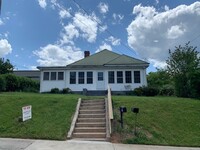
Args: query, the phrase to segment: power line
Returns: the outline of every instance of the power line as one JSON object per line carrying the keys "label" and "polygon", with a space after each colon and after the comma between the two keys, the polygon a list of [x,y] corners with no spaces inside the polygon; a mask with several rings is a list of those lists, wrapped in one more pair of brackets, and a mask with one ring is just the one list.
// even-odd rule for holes
{"label": "power line", "polygon": [[[90,14],[79,4],[74,0],[72,0],[78,8],[82,10],[88,15]],[[121,40],[121,44],[127,49],[131,52],[135,54],[137,54],[134,50],[129,47],[123,42]],[[104,29],[103,25],[95,18],[93,16],[92,19],[102,28],[100,29]],[[107,29],[105,30],[110,36],[115,37],[116,37],[114,34]]]}

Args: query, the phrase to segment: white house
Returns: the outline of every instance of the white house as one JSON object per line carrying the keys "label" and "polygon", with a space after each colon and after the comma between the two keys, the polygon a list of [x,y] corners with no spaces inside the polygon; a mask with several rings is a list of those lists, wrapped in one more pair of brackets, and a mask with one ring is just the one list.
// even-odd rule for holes
{"label": "white house", "polygon": [[109,85],[112,91],[119,92],[123,92],[132,90],[137,87],[147,85],[146,72],[146,68],[150,65],[147,62],[127,56],[118,54],[108,50],[104,50],[90,56],[90,52],[85,50],[85,58],[82,59],[66,66],[55,66],[43,67],[39,66],[38,68],[40,71],[40,92],[47,92],[54,88],[58,88],[61,90],[64,88],[69,88],[75,92],[82,92],[84,88],[91,92],[106,91]]}

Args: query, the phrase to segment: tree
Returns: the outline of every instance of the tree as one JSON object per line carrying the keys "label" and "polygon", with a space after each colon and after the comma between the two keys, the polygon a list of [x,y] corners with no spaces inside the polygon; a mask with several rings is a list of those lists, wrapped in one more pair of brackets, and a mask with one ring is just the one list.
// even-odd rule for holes
{"label": "tree", "polygon": [[162,69],[157,69],[157,71],[155,72],[150,72],[147,76],[147,78],[148,86],[153,87],[161,88],[162,87],[166,85],[171,85],[173,84],[171,79],[169,75],[166,70]]}
{"label": "tree", "polygon": [[200,59],[198,55],[200,53],[195,49],[198,47],[194,47],[189,45],[191,43],[187,42],[184,47],[180,45],[177,47],[175,47],[175,51],[172,53],[170,49],[169,51],[169,55],[170,55],[166,61],[167,65],[167,70],[171,77],[172,76],[173,77],[175,85],[175,91],[177,96],[184,97],[197,97],[195,96],[198,91],[199,90],[195,88],[199,86],[200,86],[195,84],[199,84],[200,72],[199,73],[200,65]]}
{"label": "tree", "polygon": [[10,62],[9,59],[8,60],[7,58],[5,62],[4,58],[0,58],[0,74],[5,74],[13,72],[14,67],[13,66]]}

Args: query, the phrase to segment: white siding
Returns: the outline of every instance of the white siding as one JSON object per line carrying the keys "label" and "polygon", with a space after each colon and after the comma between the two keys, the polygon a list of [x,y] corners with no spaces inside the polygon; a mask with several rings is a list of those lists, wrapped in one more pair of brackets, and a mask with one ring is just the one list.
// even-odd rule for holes
{"label": "white siding", "polygon": [[[111,86],[112,91],[125,91],[132,90],[140,86],[147,85],[146,74],[146,69],[111,69],[107,70],[66,70],[64,71],[63,69],[64,75],[64,80],[53,80],[55,81],[48,80],[44,81],[43,78],[43,72],[59,72],[63,70],[49,70],[41,71],[40,93],[41,92],[45,92],[49,91],[53,88],[58,88],[61,90],[64,88],[69,88],[73,91],[83,91],[84,87],[85,88],[88,90],[93,91],[98,90],[97,85],[97,72],[104,72],[104,90],[107,90],[107,85],[109,84],[110,88]],[[114,71],[115,73],[115,83],[111,84],[108,83],[108,71]],[[132,83],[125,83],[125,71],[131,71],[132,73]],[[78,84],[78,72],[85,72],[85,77],[84,75],[85,81],[85,83],[83,84]],[[88,71],[92,71],[93,73],[93,84],[87,84],[87,73]],[[123,71],[123,83],[117,83],[117,71]],[[140,83],[134,83],[134,71],[140,71]],[[76,72],[76,84],[70,84],[70,72]]]}

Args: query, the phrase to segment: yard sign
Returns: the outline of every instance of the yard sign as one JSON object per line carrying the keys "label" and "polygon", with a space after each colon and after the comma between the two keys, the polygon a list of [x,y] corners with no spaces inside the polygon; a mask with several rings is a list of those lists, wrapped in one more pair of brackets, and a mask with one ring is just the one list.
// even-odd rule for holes
{"label": "yard sign", "polygon": [[24,121],[28,120],[32,118],[32,106],[30,105],[28,106],[26,106],[22,107],[22,117],[23,121]]}

